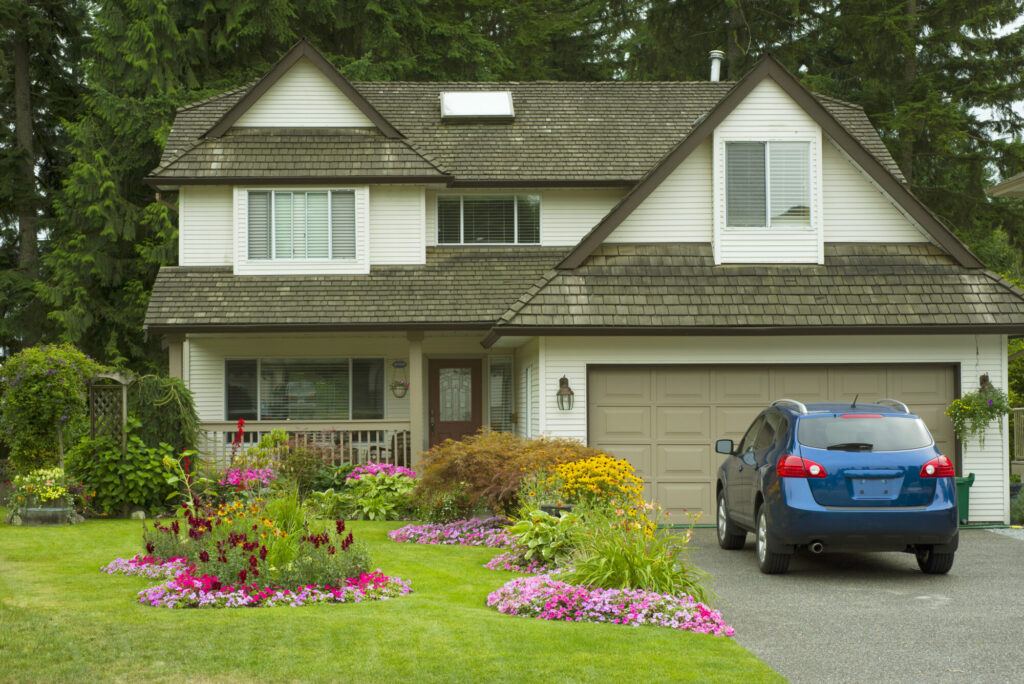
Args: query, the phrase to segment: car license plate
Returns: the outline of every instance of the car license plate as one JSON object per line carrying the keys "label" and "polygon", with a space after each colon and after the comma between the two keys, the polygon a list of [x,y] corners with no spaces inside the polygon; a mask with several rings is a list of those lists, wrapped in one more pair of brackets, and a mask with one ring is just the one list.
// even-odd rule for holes
{"label": "car license plate", "polygon": [[898,494],[899,481],[893,478],[855,478],[852,481],[854,499],[894,499]]}

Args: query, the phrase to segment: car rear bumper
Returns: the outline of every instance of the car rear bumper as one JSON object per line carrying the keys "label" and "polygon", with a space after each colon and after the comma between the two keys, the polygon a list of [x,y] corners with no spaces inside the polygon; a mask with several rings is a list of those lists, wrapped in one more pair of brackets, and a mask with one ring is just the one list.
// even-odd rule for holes
{"label": "car rear bumper", "polygon": [[938,483],[935,496],[929,505],[917,507],[826,507],[815,502],[805,479],[782,479],[781,497],[773,502],[770,497],[768,506],[769,526],[776,543],[786,545],[806,545],[816,541],[824,544],[826,550],[850,550],[901,551],[908,546],[925,545],[955,545],[958,533],[958,517],[955,491],[951,480]]}

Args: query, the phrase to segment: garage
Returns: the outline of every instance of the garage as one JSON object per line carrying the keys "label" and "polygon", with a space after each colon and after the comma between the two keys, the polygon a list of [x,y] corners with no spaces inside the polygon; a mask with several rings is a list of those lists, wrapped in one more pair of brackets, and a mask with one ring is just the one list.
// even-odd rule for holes
{"label": "garage", "polygon": [[[682,511],[713,513],[715,473],[724,456],[714,453],[714,440],[724,437],[738,441],[757,413],[775,399],[785,397],[807,402],[822,401],[871,401],[884,397],[898,398],[924,419],[942,452],[954,457],[956,445],[951,423],[944,413],[945,406],[960,393],[957,386],[958,366],[951,364],[903,364],[895,365],[731,365],[707,366],[671,365],[587,366],[588,444],[630,461],[645,484],[647,498],[656,500],[669,512],[670,522],[683,523]],[[957,472],[962,471],[957,457]]]}

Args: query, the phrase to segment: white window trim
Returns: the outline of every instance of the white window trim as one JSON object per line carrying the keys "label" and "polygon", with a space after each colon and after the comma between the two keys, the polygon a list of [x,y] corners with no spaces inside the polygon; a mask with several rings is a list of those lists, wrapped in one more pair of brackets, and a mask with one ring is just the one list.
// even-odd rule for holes
{"label": "white window trim", "polygon": [[[369,207],[369,186],[362,186],[269,185],[265,186],[234,186],[234,210],[233,214],[235,243],[234,274],[239,275],[333,274],[366,274],[370,272]],[[353,191],[355,196],[355,233],[356,259],[291,258],[248,259],[248,195],[250,191],[277,192],[318,192]],[[274,250],[272,233],[270,249]],[[329,250],[333,249],[328,234]],[[328,214],[330,219],[330,202],[328,202]],[[273,222],[273,212],[271,206],[271,218]]]}
{"label": "white window trim", "polygon": [[[434,220],[435,232],[434,239],[437,246],[477,247],[496,246],[539,246],[543,244],[543,197],[541,193],[525,192],[488,192],[484,193],[436,193],[434,200]],[[464,235],[464,198],[477,196],[494,196],[518,198],[520,196],[536,196],[540,203],[538,210],[538,242],[519,243],[518,207],[518,201],[513,201],[514,221],[514,242],[466,243]],[[460,241],[456,243],[450,242],[442,242],[440,238],[440,198],[454,196],[460,198]]]}
{"label": "white window trim", "polygon": [[[809,136],[779,137],[760,137],[756,138],[748,136],[724,137],[720,139],[722,187],[722,196],[721,200],[723,209],[722,230],[732,232],[755,231],[784,232],[813,232],[818,229],[820,222],[818,215],[819,202],[817,189],[820,185],[820,171],[815,170],[819,165],[814,162],[820,157],[820,152],[816,147],[817,139]],[[728,226],[727,193],[728,189],[727,176],[727,142],[748,142],[765,143],[765,222],[770,223],[771,199],[771,176],[769,147],[771,142],[808,142],[809,205],[809,225],[805,226]]]}

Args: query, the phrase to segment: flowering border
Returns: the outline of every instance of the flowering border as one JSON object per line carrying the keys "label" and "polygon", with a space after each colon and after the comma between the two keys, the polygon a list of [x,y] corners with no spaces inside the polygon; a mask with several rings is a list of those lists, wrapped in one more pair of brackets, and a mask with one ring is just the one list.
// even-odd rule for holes
{"label": "flowering border", "polygon": [[499,516],[486,519],[463,520],[442,524],[438,523],[414,524],[406,525],[389,532],[388,536],[392,541],[436,545],[484,546],[495,548],[510,548],[515,542],[516,538],[508,534],[503,530],[509,523],[508,519]]}
{"label": "flowering border", "polygon": [[225,584],[217,577],[205,574],[197,575],[195,566],[180,557],[164,559],[138,555],[128,559],[118,558],[102,568],[101,572],[168,580],[160,584],[146,588],[138,593],[139,603],[156,607],[179,608],[268,607],[278,605],[297,607],[310,604],[351,603],[372,600],[387,600],[412,593],[411,583],[404,579],[386,576],[379,570],[344,580],[343,585],[308,585],[291,590],[278,587],[261,587],[255,584]]}
{"label": "flowering border", "polygon": [[527,574],[538,574],[547,573],[555,569],[546,565],[542,561],[534,559],[527,562],[523,559],[519,553],[512,551],[498,554],[484,565],[485,568],[493,570],[504,570],[512,572]]}
{"label": "flowering border", "polygon": [[487,596],[486,604],[504,614],[550,620],[622,624],[635,626],[650,625],[719,636],[733,637],[735,630],[725,623],[721,613],[687,595],[661,594],[638,589],[602,589],[569,584],[556,580],[550,573],[537,576],[513,579]]}

